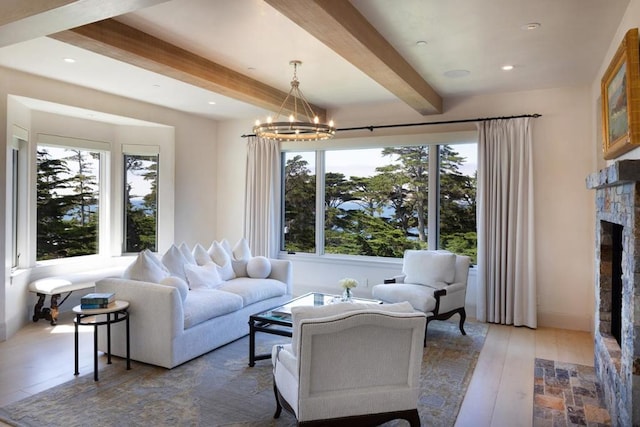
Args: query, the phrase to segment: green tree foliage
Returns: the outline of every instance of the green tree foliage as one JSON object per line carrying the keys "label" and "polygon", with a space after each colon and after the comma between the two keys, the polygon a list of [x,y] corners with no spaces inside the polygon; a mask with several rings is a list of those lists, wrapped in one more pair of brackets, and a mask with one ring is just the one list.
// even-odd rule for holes
{"label": "green tree foliage", "polygon": [[[405,249],[423,249],[427,247],[429,186],[428,181],[429,146],[412,146],[384,148],[381,155],[390,158],[389,164],[376,168],[376,174],[369,177],[346,177],[341,173],[329,172],[325,174],[325,250],[328,253],[392,257],[402,257]],[[449,146],[440,146],[440,238],[439,247],[471,256],[475,262],[476,251],[476,177],[462,174],[459,168],[466,160]],[[290,251],[313,252],[315,248],[315,178],[301,156],[296,156],[286,162],[285,171],[285,249]]]}
{"label": "green tree foliage", "polygon": [[[157,186],[158,156],[125,155],[125,169],[128,174],[140,176],[150,183],[150,191],[144,195],[132,194],[132,182],[128,181],[125,185],[125,247],[124,252],[138,252],[145,249],[156,250],[157,210]],[[142,197],[142,204],[134,203],[135,199]]]}
{"label": "green tree foliage", "polygon": [[309,168],[308,162],[298,155],[288,161],[285,167],[284,182],[284,197],[285,201],[284,224],[284,235],[285,247],[286,251],[305,252],[315,252],[315,207],[316,199],[315,194],[316,178]]}
{"label": "green tree foliage", "polygon": [[92,169],[93,163],[89,161],[87,152],[76,150],[65,150],[66,157],[52,156],[48,149],[37,149],[37,260],[43,260],[97,253],[98,220],[97,199],[98,186],[95,178],[96,174]]}

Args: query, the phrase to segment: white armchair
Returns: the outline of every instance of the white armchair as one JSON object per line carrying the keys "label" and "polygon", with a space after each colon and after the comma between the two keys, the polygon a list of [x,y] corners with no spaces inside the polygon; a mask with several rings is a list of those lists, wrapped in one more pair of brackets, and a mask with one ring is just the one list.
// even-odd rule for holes
{"label": "white armchair", "polygon": [[466,318],[465,301],[470,260],[469,256],[457,255],[448,251],[408,250],[404,253],[402,274],[386,280],[384,284],[377,285],[372,288],[373,297],[389,303],[407,301],[417,310],[426,313],[425,346],[428,323],[433,320],[445,320],[458,313],[460,317],[459,327],[462,334],[466,335],[464,328],[464,322]]}
{"label": "white armchair", "polygon": [[423,353],[422,342],[425,324],[425,314],[417,312],[407,303],[384,305],[339,303],[333,305],[313,307],[296,307],[292,309],[293,331],[291,344],[273,346],[272,357],[275,395],[277,408],[273,418],[278,418],[283,407],[295,415],[299,425],[376,425],[395,419],[407,419],[411,426],[419,427],[420,423],[417,407],[419,392],[419,380]]}

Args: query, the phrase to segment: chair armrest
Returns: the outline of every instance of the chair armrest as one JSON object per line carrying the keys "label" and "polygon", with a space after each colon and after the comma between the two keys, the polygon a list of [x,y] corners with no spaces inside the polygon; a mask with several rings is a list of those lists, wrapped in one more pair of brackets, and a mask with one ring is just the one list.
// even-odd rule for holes
{"label": "chair armrest", "polygon": [[278,355],[274,365],[277,368],[279,366],[287,370],[294,378],[298,378],[298,365],[297,358],[291,353],[290,348],[291,347],[287,348],[287,346],[278,346],[281,348],[274,354]]}
{"label": "chair armrest", "polygon": [[[441,306],[445,306],[445,312],[447,308],[451,308],[451,303],[454,303],[457,295],[461,293],[462,304],[464,305],[464,296],[466,293],[466,283],[454,283],[441,289],[436,290],[433,295],[436,300],[436,304],[433,312],[437,315],[440,313]],[[449,299],[453,298],[453,300]]]}
{"label": "chair armrest", "polygon": [[384,284],[400,283],[404,283],[404,278],[407,276],[403,274],[404,275],[397,275],[390,278],[384,279]]}

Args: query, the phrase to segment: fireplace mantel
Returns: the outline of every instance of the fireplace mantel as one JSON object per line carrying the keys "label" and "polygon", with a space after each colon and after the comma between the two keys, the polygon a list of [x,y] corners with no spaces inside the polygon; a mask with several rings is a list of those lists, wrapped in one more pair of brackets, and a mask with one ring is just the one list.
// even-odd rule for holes
{"label": "fireplace mantel", "polygon": [[597,189],[612,186],[621,185],[625,183],[636,182],[640,181],[640,160],[621,160],[623,161],[618,161],[598,172],[590,174],[587,178],[586,183],[588,189]]}

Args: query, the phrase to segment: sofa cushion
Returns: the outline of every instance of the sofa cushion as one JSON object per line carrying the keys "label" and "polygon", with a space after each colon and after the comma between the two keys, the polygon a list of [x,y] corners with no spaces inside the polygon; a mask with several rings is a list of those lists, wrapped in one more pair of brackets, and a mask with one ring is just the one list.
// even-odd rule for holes
{"label": "sofa cushion", "polygon": [[440,288],[452,283],[455,276],[455,269],[456,255],[452,253],[439,252],[424,250],[408,250],[404,252],[403,267],[403,271],[406,275],[404,282]]}
{"label": "sofa cushion", "polygon": [[173,276],[169,276],[158,282],[162,285],[174,287],[179,291],[183,303],[187,296],[189,291],[189,287],[187,283],[179,277]]}
{"label": "sofa cushion", "polygon": [[436,300],[433,294],[436,289],[431,287],[416,284],[398,283],[384,284],[374,286],[372,290],[372,294],[374,298],[382,300],[389,303],[398,303],[404,301],[408,302],[417,310],[428,313],[435,309]]}
{"label": "sofa cushion", "polygon": [[170,272],[166,268],[152,252],[147,249],[140,252],[134,261],[125,270],[122,277],[126,279],[156,283],[158,283],[166,277],[170,276]]}
{"label": "sofa cushion", "polygon": [[187,280],[184,267],[188,263],[181,250],[174,244],[172,244],[162,257],[162,262],[172,275],[180,278],[183,280]]}
{"label": "sofa cushion", "polygon": [[222,283],[217,289],[231,292],[242,297],[245,307],[256,302],[284,295],[286,294],[286,284],[277,280],[271,279],[254,279],[253,278],[238,278]]}
{"label": "sofa cushion", "polygon": [[196,244],[193,249],[193,254],[194,258],[196,261],[197,265],[201,265],[201,266],[209,263],[213,261],[210,255],[204,247],[200,244]]}
{"label": "sofa cushion", "polygon": [[186,243],[187,242],[184,242],[179,245],[179,248],[185,259],[187,263],[192,264],[192,265],[196,264],[196,261],[189,247]]}
{"label": "sofa cushion", "polygon": [[190,289],[207,288],[213,289],[223,282],[222,281],[218,272],[217,266],[212,261],[207,264],[201,266],[195,265],[185,265],[185,272]]}
{"label": "sofa cushion", "polygon": [[214,241],[208,251],[208,252],[213,260],[219,268],[220,277],[224,280],[230,280],[236,277],[231,262],[231,256],[223,246],[220,242]]}
{"label": "sofa cushion", "polygon": [[239,310],[243,307],[242,298],[237,295],[215,289],[206,289],[202,288],[200,289],[191,290],[183,304],[184,318],[184,328],[187,329],[211,319]]}
{"label": "sofa cushion", "polygon": [[233,248],[231,256],[232,264],[233,269],[236,277],[247,277],[247,262],[251,259],[252,255],[249,245],[246,239],[242,237],[236,244]]}
{"label": "sofa cushion", "polygon": [[249,259],[246,266],[247,276],[251,278],[264,279],[268,277],[271,272],[271,263],[266,257],[260,256]]}

